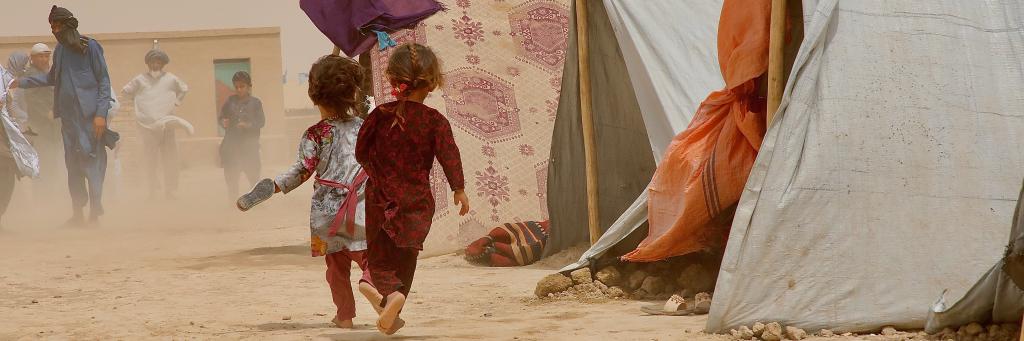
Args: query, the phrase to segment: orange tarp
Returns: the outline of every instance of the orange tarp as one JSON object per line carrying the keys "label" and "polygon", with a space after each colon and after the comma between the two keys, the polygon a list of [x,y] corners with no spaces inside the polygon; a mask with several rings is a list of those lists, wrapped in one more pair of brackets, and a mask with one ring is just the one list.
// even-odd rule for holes
{"label": "orange tarp", "polygon": [[756,99],[757,78],[767,71],[770,17],[770,0],[725,0],[719,24],[718,39],[719,61],[726,88],[712,93],[702,102],[688,128],[673,139],[649,186],[649,236],[633,251],[622,258],[627,261],[650,262],[702,250],[709,247],[710,242],[721,230],[709,228],[709,222],[724,210],[738,202],[765,132],[764,101]]}

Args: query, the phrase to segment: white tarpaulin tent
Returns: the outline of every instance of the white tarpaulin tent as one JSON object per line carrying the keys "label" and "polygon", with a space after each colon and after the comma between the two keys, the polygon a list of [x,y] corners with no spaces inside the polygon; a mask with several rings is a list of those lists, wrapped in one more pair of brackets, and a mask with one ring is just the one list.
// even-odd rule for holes
{"label": "white tarpaulin tent", "polygon": [[[717,28],[722,5],[722,0],[647,0],[643,1],[617,0],[603,0],[603,7],[610,22],[638,104],[655,162],[659,162],[673,137],[687,127],[691,118],[702,100],[711,92],[724,87],[717,57]],[[637,198],[602,235],[601,239],[585,253],[579,262],[566,266],[565,271],[583,267],[589,260],[600,256],[643,225],[647,219],[647,191],[642,190]],[[599,107],[595,107],[595,116],[603,113]],[[608,112],[607,115],[624,115],[619,112]],[[585,226],[575,226],[585,231]],[[595,92],[594,97],[603,96]],[[570,51],[576,48],[572,45]]]}
{"label": "white tarpaulin tent", "polygon": [[765,138],[735,215],[707,326],[709,332],[720,332],[759,321],[776,321],[810,330],[865,331],[888,325],[904,328],[923,328],[930,306],[946,288],[951,298],[960,297],[1002,256],[1024,167],[1024,4],[1009,0],[975,1],[947,0],[883,1],[804,0],[805,38],[790,77],[783,103]]}

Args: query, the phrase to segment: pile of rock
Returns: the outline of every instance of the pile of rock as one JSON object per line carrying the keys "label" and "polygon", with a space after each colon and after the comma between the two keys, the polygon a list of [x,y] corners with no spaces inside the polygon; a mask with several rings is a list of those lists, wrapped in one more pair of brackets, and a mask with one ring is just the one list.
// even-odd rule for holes
{"label": "pile of rock", "polygon": [[[911,332],[901,331],[891,326],[884,327],[879,334],[857,335],[859,339],[871,341],[912,341],[916,340],[943,341],[949,340],[964,341],[1010,341],[1017,340],[1020,332],[1019,325],[1015,324],[990,325],[986,327],[977,323],[973,323],[956,329],[948,328],[934,335],[929,335],[923,332]],[[734,340],[761,340],[766,341],[801,340],[810,336],[802,329],[791,327],[785,327],[781,324],[776,322],[765,324],[759,322],[750,327],[745,326],[729,331]],[[827,338],[842,336],[848,337],[854,335],[850,333],[838,335],[829,330],[821,330],[815,336]]]}
{"label": "pile of rock", "polygon": [[932,336],[931,339],[936,340],[980,341],[1006,341],[1017,340],[1020,336],[1020,325],[1011,323],[1007,324],[995,324],[984,326],[978,323],[972,323],[956,329],[948,328]]}
{"label": "pile of rock", "polygon": [[535,295],[541,298],[574,298],[582,300],[594,300],[623,298],[627,296],[624,290],[620,287],[614,285],[610,286],[605,284],[612,281],[606,276],[604,281],[600,280],[596,280],[589,269],[584,268],[572,272],[570,276],[565,276],[560,273],[556,273],[546,277],[539,282],[535,290]]}
{"label": "pile of rock", "polygon": [[[735,340],[758,340],[769,341],[792,340],[803,340],[809,336],[804,330],[789,326],[785,327],[777,322],[773,322],[766,324],[758,322],[751,327],[743,326],[738,329],[731,330],[730,333]],[[818,335],[827,337],[835,335]]]}
{"label": "pile of rock", "polygon": [[717,278],[717,272],[693,261],[677,260],[638,264],[634,263],[609,265],[594,273],[586,268],[574,271],[569,277],[559,274],[554,274],[546,277],[538,283],[535,293],[538,297],[560,297],[583,294],[585,296],[600,293],[609,298],[624,298],[654,300],[664,300],[675,294],[685,297],[693,297],[700,292],[712,292]]}

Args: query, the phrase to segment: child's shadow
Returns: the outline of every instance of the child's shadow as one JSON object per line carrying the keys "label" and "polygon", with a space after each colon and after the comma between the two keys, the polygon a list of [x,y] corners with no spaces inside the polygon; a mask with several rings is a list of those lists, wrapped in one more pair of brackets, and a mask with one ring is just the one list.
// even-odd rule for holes
{"label": "child's shadow", "polygon": [[302,323],[294,322],[292,323],[267,323],[255,326],[257,329],[263,331],[282,331],[291,330],[314,329],[323,329],[332,328],[335,326],[330,323]]}
{"label": "child's shadow", "polygon": [[389,336],[382,334],[373,326],[357,326],[355,329],[344,331],[338,333],[324,334],[319,335],[319,337],[339,341],[373,341],[396,340],[437,340],[442,338],[430,335],[402,335],[402,330],[397,334]]}

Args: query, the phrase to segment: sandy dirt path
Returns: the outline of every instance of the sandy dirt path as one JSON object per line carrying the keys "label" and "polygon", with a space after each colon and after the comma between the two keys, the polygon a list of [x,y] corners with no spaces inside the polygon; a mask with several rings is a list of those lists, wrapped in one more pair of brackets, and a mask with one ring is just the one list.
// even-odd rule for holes
{"label": "sandy dirt path", "polygon": [[[324,278],[324,259],[308,257],[308,209],[310,185],[285,196],[278,196],[247,213],[238,212],[225,194],[219,169],[185,170],[178,200],[148,200],[143,187],[124,183],[105,201],[108,213],[99,227],[79,228],[59,227],[68,214],[66,199],[32,200],[30,184],[20,183],[0,234],[0,340],[42,339],[111,340],[159,339],[164,340],[252,339],[257,340],[612,340],[731,340],[728,336],[702,334],[705,316],[675,317],[646,316],[638,309],[649,302],[622,300],[586,303],[564,300],[538,300],[532,296],[536,281],[575,259],[570,251],[526,268],[486,268],[473,266],[454,254],[421,259],[410,299],[402,316],[409,323],[397,336],[383,336],[373,327],[376,319],[370,305],[357,295],[356,330],[335,329],[330,322],[335,310]],[[831,340],[858,340],[863,338],[848,337]]]}
{"label": "sandy dirt path", "polygon": [[567,301],[539,301],[531,297],[536,281],[553,271],[554,264],[514,269],[483,268],[470,265],[453,255],[422,259],[411,297],[403,316],[409,323],[397,336],[383,337],[372,327],[376,319],[369,305],[359,297],[357,329],[349,331],[330,327],[334,309],[325,280],[323,259],[308,257],[308,187],[267,203],[248,214],[234,211],[215,170],[188,171],[178,200],[147,200],[144,194],[129,187],[107,201],[108,213],[101,226],[88,228],[58,227],[67,213],[63,205],[29,205],[25,185],[20,187],[0,235],[0,339],[321,339],[348,340],[725,340],[722,336],[698,336],[705,317],[650,317],[638,312],[645,302],[625,301],[586,304]]}

